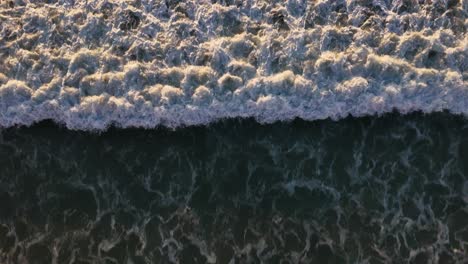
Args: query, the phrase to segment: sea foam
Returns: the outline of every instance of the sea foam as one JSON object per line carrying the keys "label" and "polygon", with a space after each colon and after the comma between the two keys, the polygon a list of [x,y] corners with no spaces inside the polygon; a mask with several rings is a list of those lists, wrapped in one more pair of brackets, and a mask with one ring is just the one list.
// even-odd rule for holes
{"label": "sea foam", "polygon": [[0,126],[28,125],[46,119],[52,119],[72,129],[105,129],[112,124],[121,127],[154,127],[160,125],[171,127],[204,124],[223,118],[253,117],[260,122],[271,122],[296,118],[310,120],[381,114],[395,110],[405,114],[412,111],[433,112],[446,110],[458,114],[468,114],[468,18],[468,0],[441,0],[427,1],[405,0],[333,0],[307,1],[303,0],[273,1],[252,0],[130,1],[77,1],[63,0],[40,3],[24,0],[0,3]]}

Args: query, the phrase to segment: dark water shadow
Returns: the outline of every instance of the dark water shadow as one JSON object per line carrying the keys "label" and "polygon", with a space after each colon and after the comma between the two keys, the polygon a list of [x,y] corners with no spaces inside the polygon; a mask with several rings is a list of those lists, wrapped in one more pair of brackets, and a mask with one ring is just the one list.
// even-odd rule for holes
{"label": "dark water shadow", "polygon": [[425,115],[417,113],[405,116],[391,114],[381,117],[349,118],[337,122],[329,120],[309,122],[299,120],[262,126],[253,120],[228,120],[204,127],[190,127],[173,131],[161,128],[152,130],[112,128],[103,133],[70,131],[47,121],[28,128],[2,129],[0,136],[0,263],[52,263],[134,263],[230,263],[333,263],[426,263],[430,260],[440,263],[463,263],[468,261],[468,123],[465,118],[444,113]]}

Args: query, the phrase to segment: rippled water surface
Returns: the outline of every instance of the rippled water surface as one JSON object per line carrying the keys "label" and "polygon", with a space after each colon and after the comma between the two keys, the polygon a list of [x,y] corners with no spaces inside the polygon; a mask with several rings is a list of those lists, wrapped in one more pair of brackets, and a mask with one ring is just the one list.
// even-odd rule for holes
{"label": "rippled water surface", "polygon": [[405,117],[393,113],[382,117],[349,118],[336,122],[327,120],[311,122],[298,121],[261,125],[252,120],[229,120],[202,127],[191,127],[173,131],[165,129],[112,129],[101,134],[70,131],[46,121],[28,128],[2,129],[0,139],[0,263],[467,263],[468,252],[468,121],[461,117],[443,113],[430,115],[414,114]]}

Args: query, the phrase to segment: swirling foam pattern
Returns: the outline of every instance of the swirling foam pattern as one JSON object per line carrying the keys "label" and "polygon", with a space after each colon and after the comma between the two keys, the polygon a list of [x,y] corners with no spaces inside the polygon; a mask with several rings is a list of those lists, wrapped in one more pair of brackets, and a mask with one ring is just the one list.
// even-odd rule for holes
{"label": "swirling foam pattern", "polygon": [[219,122],[212,125],[186,128],[176,130],[112,129],[99,134],[68,130],[48,123],[25,128],[4,130],[0,136],[0,263],[9,264],[23,263],[36,264],[65,263],[80,264],[229,263],[242,264],[246,263],[337,264],[351,263],[384,264],[463,264],[468,263],[468,121],[462,117],[448,114],[414,115],[401,116],[396,114],[382,117],[349,118],[336,122],[330,120],[310,122],[300,121],[262,126],[251,120]]}
{"label": "swirling foam pattern", "polygon": [[72,129],[106,129],[109,125],[151,127],[161,125],[171,127],[207,123],[221,118],[238,117],[253,117],[262,123],[299,117],[308,120],[379,114],[396,110],[403,113],[414,111],[430,112],[448,110],[453,113],[468,114],[468,39],[466,35],[468,0],[320,0],[316,1],[296,0],[221,0],[162,1],[144,0],[115,1],[99,0],[71,0],[45,1],[11,0],[0,3],[0,125],[6,127],[19,124],[28,125],[44,119],[52,119]]}

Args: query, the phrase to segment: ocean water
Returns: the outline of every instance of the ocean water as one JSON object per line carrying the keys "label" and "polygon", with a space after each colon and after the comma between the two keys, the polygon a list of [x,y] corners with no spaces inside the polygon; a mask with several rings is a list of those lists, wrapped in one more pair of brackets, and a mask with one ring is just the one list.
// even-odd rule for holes
{"label": "ocean water", "polygon": [[468,263],[468,122],[466,118],[445,113],[400,115],[395,113],[379,117],[349,118],[338,121],[326,120],[309,122],[301,120],[262,125],[251,119],[232,119],[205,126],[198,126],[173,130],[162,128],[149,130],[112,128],[102,133],[70,131],[51,122],[43,122],[30,127],[11,128],[0,131],[0,263]]}
{"label": "ocean water", "polygon": [[272,0],[193,0],[189,1],[171,0],[158,1],[150,0],[55,0],[43,1],[15,0],[0,2],[0,126],[8,127],[17,124],[30,125],[43,119],[52,119],[73,129],[90,130],[105,130],[108,126],[152,128],[159,125],[171,127],[209,123],[223,118],[250,117],[264,123],[299,118],[312,120],[381,114],[396,111],[403,113],[418,111],[427,113],[447,110],[456,114],[468,114],[468,0]]}
{"label": "ocean water", "polygon": [[116,263],[370,263],[468,263],[468,30],[468,0],[86,0],[0,0],[0,264]]}

